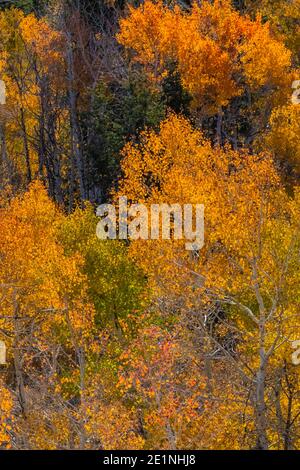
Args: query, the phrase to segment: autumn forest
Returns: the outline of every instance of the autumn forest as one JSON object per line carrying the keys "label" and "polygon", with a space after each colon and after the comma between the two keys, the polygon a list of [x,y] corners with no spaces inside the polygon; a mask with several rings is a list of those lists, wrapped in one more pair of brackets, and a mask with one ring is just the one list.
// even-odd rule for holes
{"label": "autumn forest", "polygon": [[[250,450],[300,450],[300,0],[0,0],[0,209],[0,449],[29,450],[139,450]],[[100,239],[97,235],[98,205],[114,204],[125,195],[129,205],[200,204],[204,206],[204,243],[200,249],[187,250],[183,239],[175,236],[171,228],[169,238]]]}

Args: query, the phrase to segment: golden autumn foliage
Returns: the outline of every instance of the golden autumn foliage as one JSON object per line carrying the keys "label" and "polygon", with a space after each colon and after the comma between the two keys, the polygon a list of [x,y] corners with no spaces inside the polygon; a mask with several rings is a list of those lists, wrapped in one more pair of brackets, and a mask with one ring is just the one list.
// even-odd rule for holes
{"label": "golden autumn foliage", "polygon": [[266,145],[274,152],[274,156],[283,167],[287,167],[287,173],[290,174],[296,183],[300,173],[300,146],[299,142],[300,120],[300,105],[289,104],[285,106],[274,109],[271,115],[270,124],[271,129],[269,134],[266,137]]}
{"label": "golden autumn foliage", "polygon": [[0,406],[0,446],[10,448],[10,432],[12,429],[12,421],[13,417],[12,416],[13,400],[11,395],[4,385],[0,383],[0,391],[1,395]]}
{"label": "golden autumn foliage", "polygon": [[295,62],[299,64],[300,36],[300,29],[299,25],[300,13],[300,5],[299,0],[283,1],[285,0],[270,0],[250,1],[246,0],[246,7],[250,14],[259,12],[262,16],[267,18],[270,23],[272,29],[279,38],[283,38],[286,44],[293,53]]}
{"label": "golden autumn foliage", "polygon": [[[35,448],[69,448],[76,426],[80,429],[80,437],[76,437],[74,445],[79,446],[88,439],[89,429],[95,429],[94,420],[100,406],[105,409],[115,427],[108,436],[107,428],[99,429],[92,439],[99,439],[105,447],[124,446],[134,447],[139,441],[138,436],[131,432],[125,437],[118,430],[122,412],[128,421],[128,430],[132,423],[126,413],[126,405],[118,405],[114,397],[109,395],[113,383],[117,381],[116,372],[111,370],[119,353],[118,334],[115,330],[121,323],[126,329],[126,317],[133,309],[130,303],[130,289],[136,300],[144,291],[132,274],[132,278],[122,279],[122,268],[130,272],[130,262],[126,261],[124,248],[116,246],[112,252],[108,245],[99,241],[95,235],[96,220],[90,208],[77,211],[75,218],[66,216],[49,198],[41,182],[35,182],[24,196],[15,199],[5,208],[1,209],[0,229],[1,235],[1,267],[0,271],[1,303],[0,336],[5,340],[8,351],[8,364],[14,365],[18,389],[15,406],[19,411],[14,423],[10,420],[10,411],[13,405],[9,392],[3,387],[1,394],[0,435],[2,443],[9,444],[15,432],[22,435],[26,445]],[[103,269],[108,269],[107,263],[111,263],[110,269],[113,274],[115,261],[118,270],[114,275],[118,290],[112,292],[105,284],[113,280],[110,274],[106,282],[90,263],[92,252],[99,260],[102,256]],[[97,331],[97,315],[104,316],[111,302],[110,296],[114,297],[117,311],[111,326],[107,325],[102,331]],[[85,235],[86,243],[64,229],[78,229],[80,223]],[[98,397],[97,389],[102,380],[105,391]],[[78,400],[81,409],[71,406],[71,400]],[[116,337],[107,345],[106,337]],[[123,289],[129,298],[120,296]],[[97,279],[102,280],[96,292]],[[9,439],[6,433],[13,426],[14,430],[9,433]],[[106,351],[105,360],[101,360],[104,351]],[[45,407],[47,402],[50,407],[48,411]],[[90,414],[93,408],[96,414]],[[118,291],[120,298],[115,297]],[[49,418],[52,424],[49,429]],[[111,404],[107,404],[108,396]],[[116,273],[120,272],[119,280]]]}
{"label": "golden autumn foliage", "polygon": [[[159,83],[166,74],[168,62],[176,62],[183,86],[192,94],[195,108],[204,108],[215,113],[221,106],[226,106],[232,98],[241,94],[247,89],[253,91],[261,87],[270,87],[270,89],[284,88],[289,83],[288,76],[291,54],[278,39],[272,36],[268,24],[262,24],[259,16],[254,22],[235,11],[229,1],[203,2],[201,7],[194,2],[190,11],[185,12],[176,5],[172,8],[165,7],[162,2],[154,2],[147,0],[143,5],[136,9],[129,7],[129,16],[121,21],[121,30],[118,36],[119,42],[136,53],[135,59],[145,66],[153,80]],[[268,54],[263,53],[268,49]]]}
{"label": "golden autumn foliage", "polygon": [[51,28],[44,19],[38,19],[32,14],[27,16],[21,11],[14,8],[8,11],[0,12],[0,75],[6,86],[6,107],[0,110],[0,121],[6,133],[6,142],[7,150],[11,156],[11,168],[7,169],[7,179],[11,178],[10,172],[17,171],[29,182],[39,173],[41,163],[37,146],[33,144],[39,124],[39,116],[41,112],[41,88],[47,86],[50,93],[56,95],[58,90],[65,88],[63,78],[62,35]]}
{"label": "golden autumn foliage", "polygon": [[[261,366],[257,346],[263,340],[265,357],[263,361],[264,375],[267,367],[280,368],[291,352],[291,343],[299,337],[298,264],[299,230],[299,191],[291,201],[282,188],[272,159],[269,154],[251,155],[244,151],[233,151],[229,148],[213,148],[198,130],[194,130],[185,119],[172,115],[161,124],[159,133],[152,131],[142,134],[140,145],[129,144],[124,150],[123,176],[118,195],[124,194],[125,188],[130,201],[147,204],[177,201],[182,205],[188,201],[194,204],[200,201],[205,205],[205,246],[195,257],[186,251],[182,241],[147,241],[141,240],[131,241],[131,254],[149,275],[159,299],[164,298],[190,322],[201,329],[207,314],[217,308],[225,308],[237,331],[237,346],[242,362],[240,366],[242,375],[251,383]],[[231,334],[230,324],[220,325],[219,339],[208,339],[217,342]],[[268,440],[273,438],[271,429],[265,432]],[[293,411],[297,417],[298,403]]]}
{"label": "golden autumn foliage", "polygon": [[[66,0],[53,0],[34,11],[31,2],[19,2],[19,8],[0,6],[0,77],[1,82],[0,128],[0,338],[7,355],[0,365],[0,449],[33,450],[197,450],[294,450],[300,448],[300,263],[300,178],[299,13],[299,0],[211,1],[146,0],[142,2],[70,2]],[[131,209],[139,202],[147,212],[147,226],[136,223],[136,236],[128,239],[98,239],[99,204],[118,204],[120,196],[125,196]],[[204,245],[194,245],[181,221],[182,237],[177,234],[175,207],[187,205],[204,207]],[[168,238],[161,231],[151,238],[152,206],[164,204],[170,210]]]}

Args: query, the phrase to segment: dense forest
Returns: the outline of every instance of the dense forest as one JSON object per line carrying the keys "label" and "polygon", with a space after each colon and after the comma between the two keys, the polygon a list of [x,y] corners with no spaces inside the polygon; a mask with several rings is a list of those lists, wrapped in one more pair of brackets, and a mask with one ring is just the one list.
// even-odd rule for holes
{"label": "dense forest", "polygon": [[[0,449],[230,449],[287,450],[300,449],[300,72],[300,0],[0,0],[0,78],[7,94],[0,104],[0,343],[3,359],[0,366]],[[100,240],[96,234],[98,205],[116,202],[124,194],[131,204],[203,204],[205,208],[205,243],[201,250],[186,251],[183,241],[171,236],[170,240]]]}

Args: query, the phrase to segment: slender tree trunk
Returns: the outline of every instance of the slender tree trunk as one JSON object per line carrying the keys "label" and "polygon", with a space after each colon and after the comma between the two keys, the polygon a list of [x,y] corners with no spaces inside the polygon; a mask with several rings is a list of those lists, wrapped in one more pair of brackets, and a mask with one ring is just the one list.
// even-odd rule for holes
{"label": "slender tree trunk", "polygon": [[78,362],[79,367],[80,381],[80,401],[81,409],[78,410],[80,416],[78,420],[79,428],[79,445],[81,450],[84,450],[86,446],[86,441],[87,439],[85,427],[85,417],[82,410],[85,398],[85,379],[86,369],[85,352],[83,347],[79,343],[76,332],[73,327],[71,320],[69,316],[68,308],[66,308],[66,318],[71,337],[72,342]]}
{"label": "slender tree trunk", "polygon": [[21,116],[21,126],[22,130],[24,147],[27,176],[27,184],[31,183],[32,179],[32,174],[31,170],[30,157],[28,140],[26,127],[24,111],[23,107],[22,106],[20,110]]}
{"label": "slender tree trunk", "polygon": [[28,411],[26,393],[25,391],[23,374],[22,370],[22,366],[19,349],[20,345],[20,328],[19,309],[16,292],[15,290],[13,293],[14,325],[14,343],[13,347],[14,359],[14,363],[16,379],[17,387],[17,394],[18,400],[23,414],[26,418]]}
{"label": "slender tree trunk", "polygon": [[266,367],[265,360],[261,356],[259,368],[257,372],[256,379],[256,410],[257,432],[257,448],[260,450],[267,450],[269,446],[266,432],[267,426],[266,412],[265,395],[265,391]]}
{"label": "slender tree trunk", "polygon": [[85,186],[84,177],[84,168],[83,155],[81,149],[81,144],[80,133],[77,115],[77,102],[76,91],[74,87],[75,82],[74,63],[74,58],[71,33],[67,32],[66,34],[67,40],[67,66],[68,80],[69,88],[68,86],[69,101],[70,123],[71,145],[72,157],[75,163],[76,167],[76,171],[78,179],[79,184],[80,196],[83,202],[86,198]]}
{"label": "slender tree trunk", "polygon": [[266,377],[267,357],[265,349],[266,323],[265,312],[264,307],[260,305],[259,334],[259,365],[256,376],[256,416],[257,438],[257,448],[260,450],[267,450],[269,446],[267,436],[267,419],[266,414],[265,391]]}
{"label": "slender tree trunk", "polygon": [[215,141],[216,145],[222,145],[222,127],[223,115],[222,108],[219,109],[217,117],[216,135]]}
{"label": "slender tree trunk", "polygon": [[5,185],[6,183],[11,184],[12,184],[13,177],[12,164],[9,159],[7,153],[6,143],[5,132],[5,124],[2,122],[0,122],[0,135],[1,157],[1,162],[2,174],[0,184]]}

